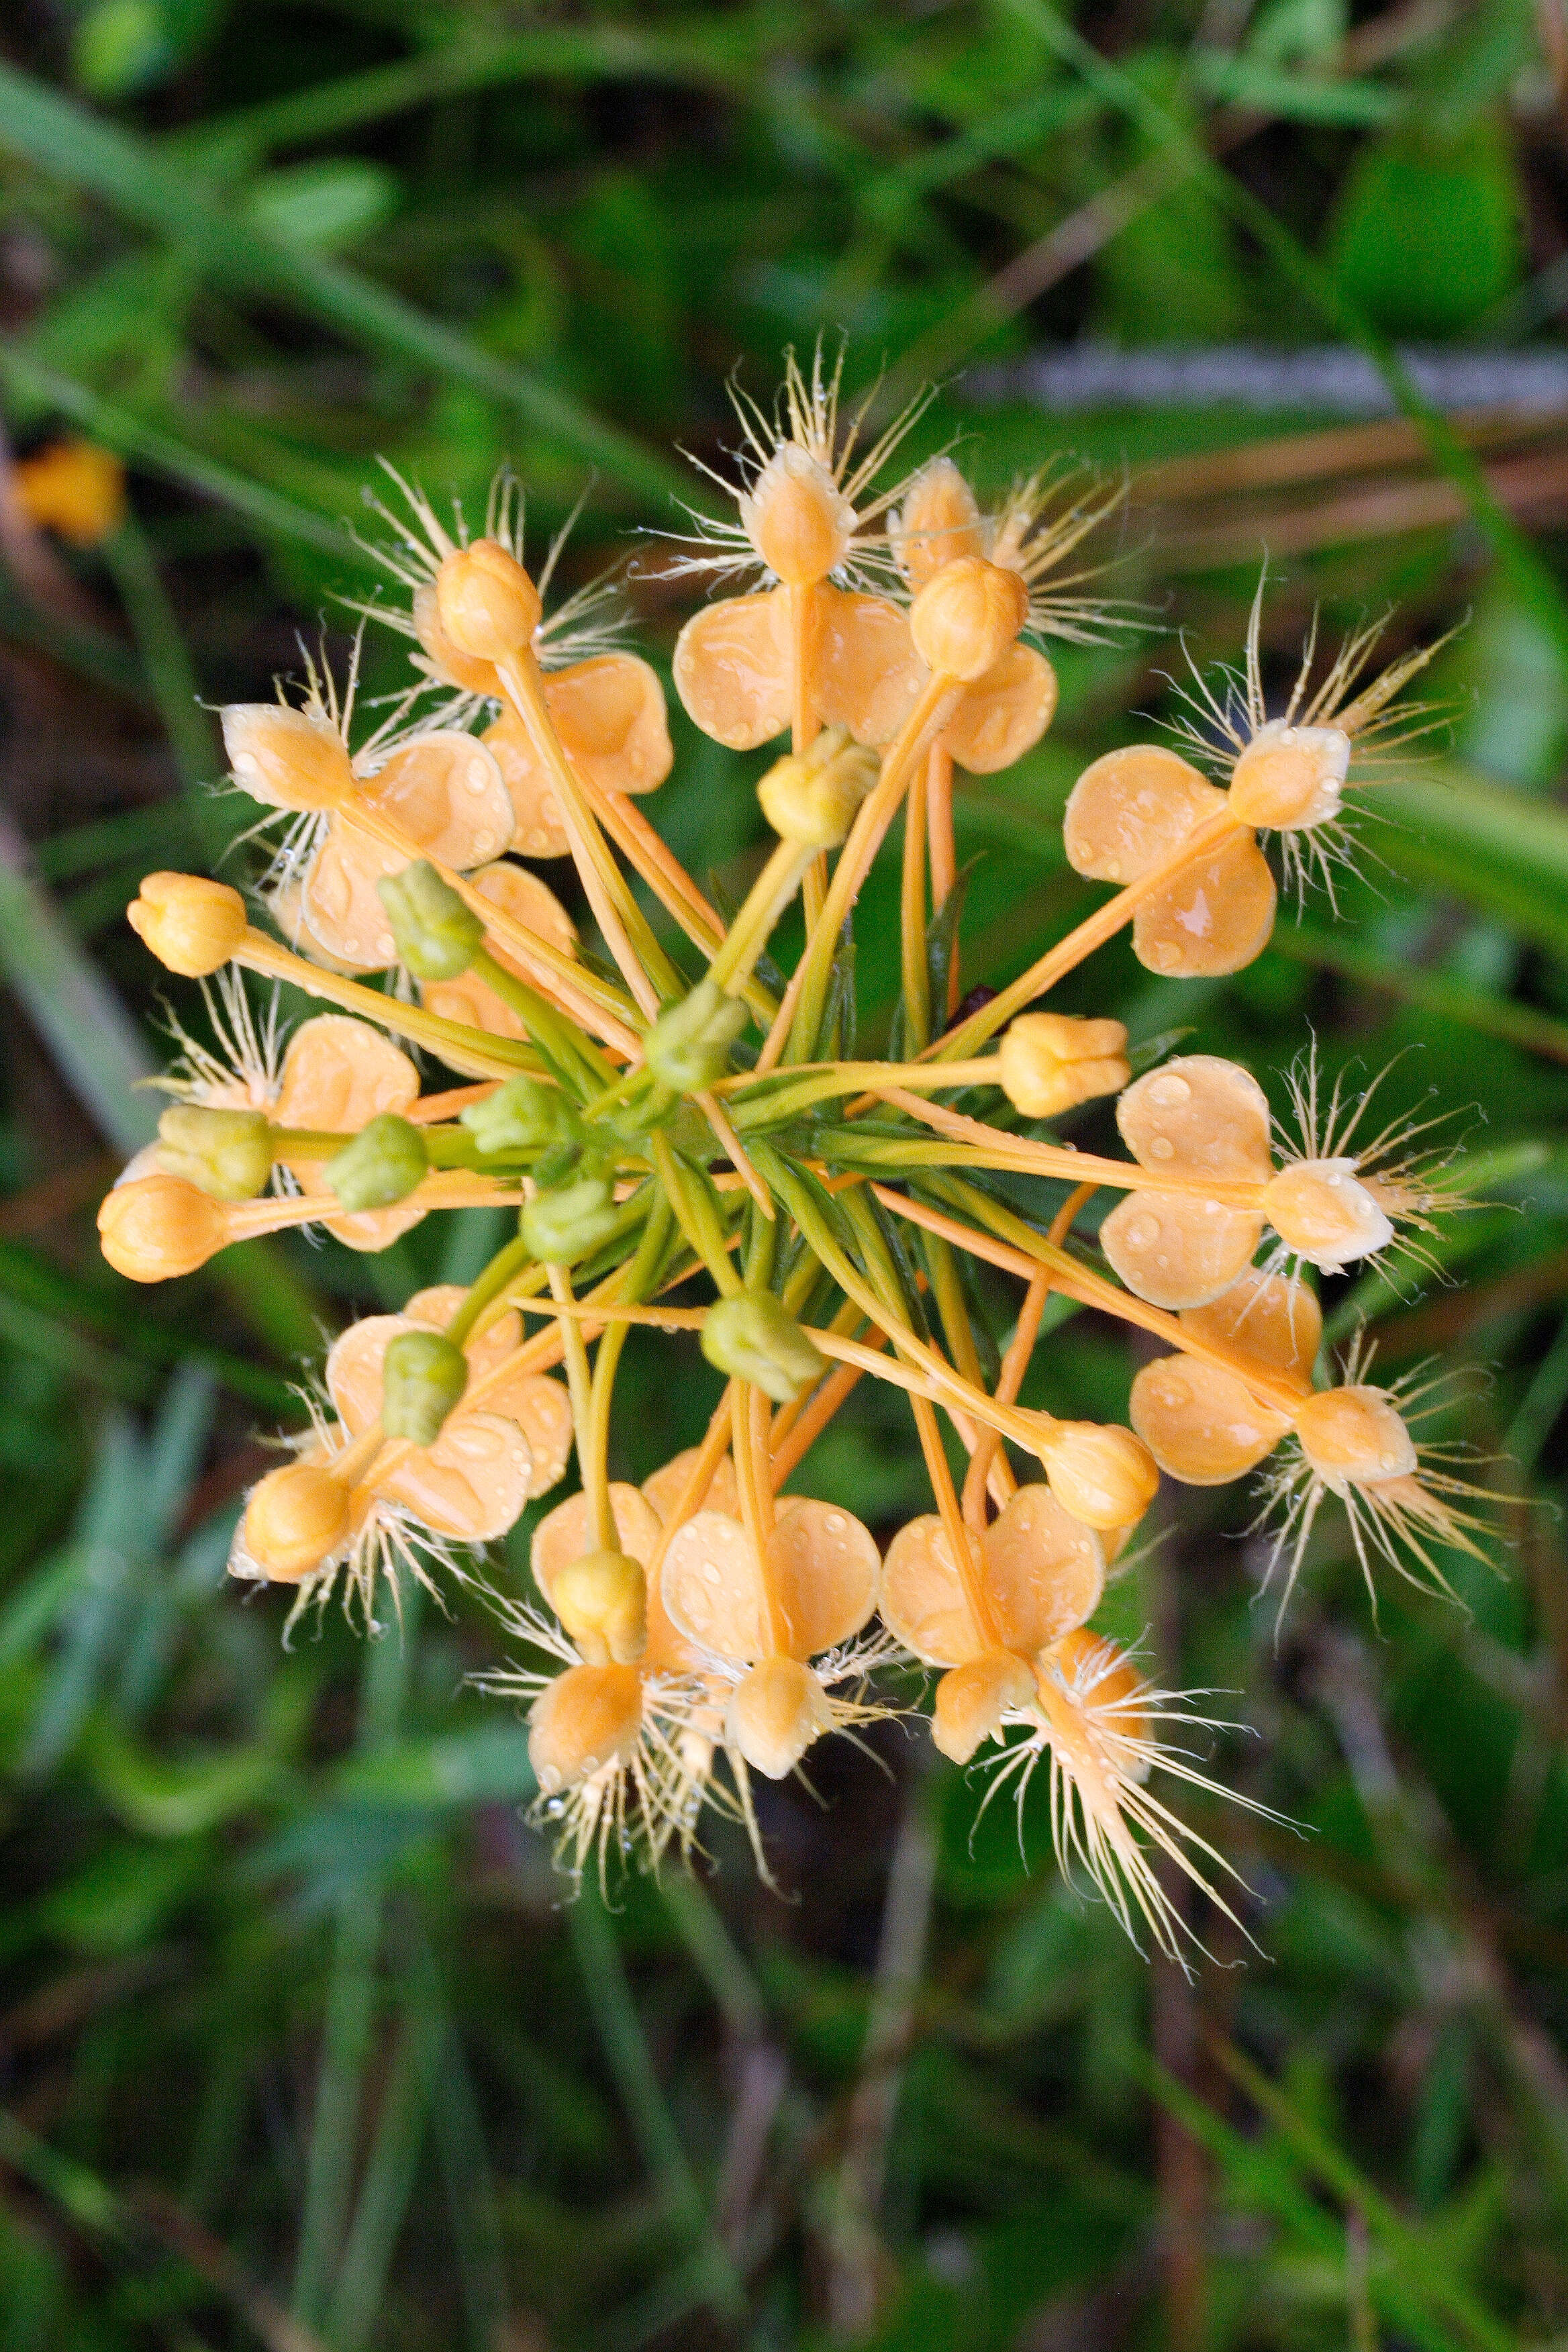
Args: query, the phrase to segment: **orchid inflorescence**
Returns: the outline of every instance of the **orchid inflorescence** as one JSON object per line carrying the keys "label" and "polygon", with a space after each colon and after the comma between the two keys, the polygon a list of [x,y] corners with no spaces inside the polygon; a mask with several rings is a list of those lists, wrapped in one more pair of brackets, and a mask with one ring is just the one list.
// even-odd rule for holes
{"label": "orchid inflorescence", "polygon": [[[167,872],[146,877],[129,919],[166,967],[204,983],[213,1044],[183,1039],[160,1135],[102,1204],[104,1254],[142,1282],[187,1273],[234,1239],[319,1222],[355,1250],[381,1250],[430,1213],[510,1207],[518,1230],[468,1287],[439,1286],[341,1333],[293,1456],[249,1493],[232,1572],[297,1588],[296,1612],[340,1590],[366,1624],[414,1579],[478,1578],[473,1557],[577,1464],[582,1490],[542,1517],[532,1538],[533,1601],[489,1595],[529,1659],[485,1679],[531,1705],[531,1756],[567,1863],[693,1848],[706,1807],[745,1822],[762,1863],[751,1776],[787,1776],[820,1738],[899,1710],[887,1669],[931,1669],[936,1747],[1020,1791],[1044,1762],[1058,1848],[1171,1948],[1181,1921],[1155,1864],[1224,1866],[1147,1785],[1154,1768],[1201,1780],[1179,1738],[1205,1721],[1095,1627],[1109,1572],[1167,1475],[1202,1486],[1266,1471],[1288,1587],[1325,1497],[1345,1506],[1359,1559],[1441,1584],[1440,1549],[1475,1546],[1475,1520],[1458,1475],[1424,1457],[1403,1392],[1320,1363],[1321,1313],[1305,1269],[1336,1272],[1408,1244],[1448,1199],[1442,1169],[1319,1098],[1314,1068],[1295,1074],[1300,1128],[1281,1133],[1247,1071],[1199,1053],[1141,1070],[1120,1022],[1030,1008],[1125,926],[1143,966],[1165,979],[1235,973],[1268,943],[1278,898],[1265,839],[1299,875],[1334,851],[1368,740],[1386,758],[1412,656],[1368,682],[1376,632],[1363,632],[1280,719],[1267,715],[1255,614],[1244,677],[1196,694],[1184,749],[1141,743],[1094,761],[1066,807],[1068,860],[1115,893],[1005,989],[961,1004],[952,928],[954,773],[1005,771],[1043,736],[1058,693],[1039,637],[1105,635],[1079,551],[1111,503],[1075,475],[1047,471],[988,515],[948,456],[889,482],[907,417],[868,450],[819,356],[767,412],[745,401],[732,521],[700,523],[671,567],[737,586],[688,621],[674,653],[677,691],[700,730],[739,751],[790,736],[758,792],[777,844],[727,922],[640,812],[673,762],[661,691],[601,586],[543,611],[553,559],[531,578],[510,483],[473,539],[404,486],[387,562],[410,599],[387,615],[416,646],[409,696],[354,750],[353,698],[312,663],[302,697],[222,713],[233,780],[279,815],[257,920],[229,884]],[[871,1378],[907,1396],[933,1506],[879,1547],[847,1510],[786,1489],[857,1381]],[[610,1475],[616,1364],[635,1324],[700,1349],[727,1382],[703,1441],[636,1487]],[[1125,1428],[1062,1419],[1018,1402],[1051,1293],[1154,1336]],[[856,1058],[851,913],[875,857],[901,815],[901,996],[895,1059]],[[1023,1286],[1001,1358],[976,1328],[965,1259]],[[1092,1156],[1055,1137],[1049,1122],[1110,1096],[1130,1158]],[[242,974],[294,984],[331,1007],[285,1036]],[[529,860],[570,859],[597,934],[593,955]],[[798,898],[805,944],[786,981],[766,955]],[[1056,1183],[1049,1220],[1018,1207],[1017,1176]],[[458,1082],[425,1092],[417,1054]],[[1075,1229],[1110,1193],[1096,1242]]]}

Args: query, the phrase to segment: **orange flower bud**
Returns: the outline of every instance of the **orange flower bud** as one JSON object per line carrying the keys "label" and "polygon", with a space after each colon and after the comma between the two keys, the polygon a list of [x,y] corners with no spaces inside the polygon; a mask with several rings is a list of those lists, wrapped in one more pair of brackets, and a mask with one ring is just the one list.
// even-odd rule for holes
{"label": "orange flower bud", "polygon": [[350,1504],[347,1488],[319,1465],[301,1462],[280,1467],[266,1475],[250,1493],[242,1530],[243,1546],[270,1581],[295,1583],[318,1569],[342,1542],[349,1529]]}
{"label": "orange flower bud", "polygon": [[819,1678],[809,1667],[792,1658],[776,1655],[763,1659],[743,1678],[732,1696],[726,1717],[725,1738],[752,1768],[775,1780],[786,1777],[815,1740],[832,1727],[832,1708]]}
{"label": "orange flower bud", "polygon": [[86,548],[97,545],[118,530],[126,513],[125,470],[121,459],[109,450],[79,437],[58,441],[16,465],[13,473],[14,490],[24,512],[37,527],[51,530],[74,545]]}
{"label": "orange flower bud", "polygon": [[239,704],[225,707],[220,718],[233,778],[251,797],[274,806],[300,810],[331,810],[351,799],[355,784],[348,750],[334,728],[305,712],[277,704]]}
{"label": "orange flower bud", "polygon": [[1159,1473],[1149,1449],[1129,1428],[1088,1423],[1058,1423],[1037,1448],[1053,1494],[1068,1515],[1093,1528],[1112,1528],[1133,1525],[1141,1518],[1157,1492]]}
{"label": "orange flower bud", "polygon": [[1342,1496],[1352,1487],[1378,1486],[1415,1474],[1418,1465],[1415,1446],[1403,1420],[1386,1393],[1373,1386],[1356,1385],[1321,1391],[1306,1401],[1296,1414],[1294,1427],[1304,1458],[1331,1490]]}
{"label": "orange flower bud", "polygon": [[153,1174],[116,1185],[100,1206],[97,1221],[103,1256],[116,1270],[132,1280],[153,1284],[195,1271],[227,1243],[228,1231],[221,1204],[192,1183],[171,1174]]}
{"label": "orange flower bud", "polygon": [[1351,738],[1338,727],[1291,726],[1280,720],[1262,726],[1237,761],[1232,773],[1229,800],[1232,812],[1248,826],[1267,829],[1302,830],[1333,820],[1340,813],[1351,754]]}
{"label": "orange flower bud", "polygon": [[522,565],[496,541],[479,540],[466,549],[455,551],[443,560],[435,583],[440,627],[458,653],[491,664],[512,658],[530,646],[542,616],[542,602],[533,582]]}
{"label": "orange flower bud", "polygon": [[641,1679],[633,1666],[584,1664],[568,1669],[549,1685],[531,1709],[529,1755],[540,1788],[547,1796],[584,1780],[608,1765],[628,1761],[637,1747],[642,1723]]}
{"label": "orange flower bud", "polygon": [[980,1745],[998,1731],[1004,1715],[1028,1704],[1035,1693],[1035,1677],[1027,1663],[1007,1651],[989,1651],[948,1671],[936,1685],[931,1738],[939,1751],[959,1765],[967,1763]]}
{"label": "orange flower bud", "polygon": [[160,871],[142,877],[138,897],[127,908],[127,921],[165,967],[184,977],[207,977],[228,961],[242,944],[248,927],[244,903],[238,891],[225,884],[181,873]]}
{"label": "orange flower bud", "polygon": [[1031,1118],[1050,1118],[1097,1097],[1119,1092],[1129,1084],[1131,1070],[1125,1056],[1126,1029],[1118,1021],[1039,1013],[1016,1018],[1001,1040],[997,1076],[1014,1107]]}
{"label": "orange flower bud", "polygon": [[917,595],[910,614],[910,629],[917,649],[933,674],[973,684],[991,670],[1013,644],[1028,617],[1028,590],[1021,576],[976,556],[963,556],[944,566]]}
{"label": "orange flower bud", "polygon": [[750,491],[738,500],[741,523],[761,559],[784,585],[807,586],[826,579],[843,561],[858,520],[853,506],[842,494],[830,470],[818,459],[795,443],[785,442],[769,458]]}

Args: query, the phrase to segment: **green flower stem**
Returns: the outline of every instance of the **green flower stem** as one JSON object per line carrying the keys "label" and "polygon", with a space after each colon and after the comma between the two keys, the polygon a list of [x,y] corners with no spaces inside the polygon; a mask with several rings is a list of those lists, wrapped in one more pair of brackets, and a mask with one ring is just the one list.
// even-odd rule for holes
{"label": "green flower stem", "polygon": [[616,1551],[619,1547],[606,1482],[593,1479],[594,1454],[590,1438],[592,1412],[591,1379],[584,1337],[565,1267],[552,1263],[545,1268],[552,1298],[557,1307],[569,1309],[558,1317],[581,1476],[593,1516],[595,1549]]}
{"label": "green flower stem", "polygon": [[620,871],[559,740],[545,701],[541,676],[531,653],[498,665],[498,673],[535,752],[551,775],[581,881],[601,930],[630,992],[648,1019],[656,1014],[659,999],[682,995],[685,984],[656,938]]}
{"label": "green flower stem", "polygon": [[875,1286],[863,1277],[839,1245],[813,1198],[810,1185],[795,1171],[770,1152],[773,1182],[812,1251],[847,1297],[853,1299],[879,1328],[885,1329],[897,1348],[927,1370],[952,1379],[951,1369],[917,1338],[903,1320],[901,1304],[896,1306],[883,1299]]}
{"label": "green flower stem", "polygon": [[436,1053],[453,1069],[479,1079],[506,1079],[521,1070],[542,1073],[541,1056],[531,1046],[449,1021],[319,967],[251,929],[231,961],[265,977],[284,981]]}
{"label": "green flower stem", "polygon": [[656,1170],[668,1204],[689,1243],[708,1270],[721,1296],[734,1296],[744,1286],[729,1252],[729,1234],[717,1205],[718,1197],[705,1177],[681,1161],[664,1136],[656,1132],[648,1139]]}
{"label": "green flower stem", "polygon": [[[496,1155],[487,1159],[479,1153],[472,1135],[456,1125],[433,1125],[420,1128],[430,1168],[443,1170],[482,1168],[488,1173],[502,1164]],[[280,1162],[331,1160],[356,1139],[355,1134],[278,1128],[273,1129],[274,1159]],[[519,1155],[508,1155],[508,1166],[520,1165]]]}
{"label": "green flower stem", "polygon": [[948,1348],[957,1368],[977,1387],[985,1384],[953,1248],[943,1238],[932,1235],[926,1239],[925,1252],[931,1289]]}
{"label": "green flower stem", "polygon": [[605,1087],[615,1076],[613,1066],[591,1039],[556,1010],[541,993],[501,964],[488,950],[481,948],[475,952],[471,969],[522,1022],[530,1037],[574,1091]]}
{"label": "green flower stem", "polygon": [[803,1058],[815,1051],[826,1008],[829,977],[840,934],[876,855],[933,735],[949,716],[961,690],[953,682],[939,676],[931,677],[885,759],[879,781],[858,812],[834,871],[820,917],[814,928],[781,1012],[780,1020],[795,1000],[788,1050]]}
{"label": "green flower stem", "polygon": [[[631,1327],[627,1322],[612,1322],[605,1327],[597,1347],[592,1375],[588,1429],[592,1461],[581,1465],[584,1487],[595,1495],[603,1489],[608,1508],[608,1460],[614,1387],[620,1357]],[[628,1303],[643,1301],[655,1286],[668,1246],[673,1220],[667,1198],[656,1197],[634,1255],[626,1267],[620,1296]]]}
{"label": "green flower stem", "polygon": [[804,875],[818,853],[814,849],[803,849],[790,841],[780,840],[754,882],[709,969],[708,977],[731,995],[741,993],[779,919],[799,889]]}
{"label": "green flower stem", "polygon": [[796,1117],[817,1103],[846,1096],[896,1087],[914,1092],[955,1091],[976,1086],[997,1087],[1000,1082],[994,1056],[954,1065],[930,1062],[918,1064],[847,1063],[809,1066],[797,1076],[793,1069],[755,1079],[749,1076],[722,1083],[718,1089],[739,1132],[749,1132],[753,1127]]}
{"label": "green flower stem", "polygon": [[526,1244],[518,1236],[499,1251],[471,1286],[447,1327],[447,1337],[460,1347],[466,1343],[485,1308],[504,1291],[510,1282],[533,1266]]}

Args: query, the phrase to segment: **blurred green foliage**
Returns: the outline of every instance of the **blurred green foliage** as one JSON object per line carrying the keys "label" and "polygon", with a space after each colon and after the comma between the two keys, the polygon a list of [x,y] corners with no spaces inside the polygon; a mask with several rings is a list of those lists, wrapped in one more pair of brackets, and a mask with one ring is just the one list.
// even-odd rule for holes
{"label": "blurred green foliage", "polygon": [[[8,833],[0,836],[0,952],[26,1015],[8,1024],[0,1137],[0,2347],[268,2347],[270,2352],[855,2343],[957,2352],[1547,2347],[1568,2333],[1568,1589],[1558,1507],[1568,1454],[1568,834],[1561,425],[1508,427],[1486,498],[1460,444],[1224,408],[1054,419],[953,379],[921,429],[926,448],[956,435],[988,486],[1065,446],[1135,477],[1117,592],[1148,600],[1160,628],[1133,652],[1065,652],[1058,727],[1021,772],[962,793],[965,972],[1005,979],[1091,902],[1059,851],[1060,807],[1084,761],[1170,713],[1182,627],[1205,661],[1237,656],[1262,546],[1287,551],[1267,620],[1270,684],[1284,683],[1315,602],[1333,627],[1393,603],[1394,644],[1473,616],[1440,659],[1451,751],[1384,796],[1363,867],[1231,983],[1162,984],[1113,948],[1071,984],[1069,1004],[1247,1061],[1275,1095],[1308,1033],[1356,1085],[1392,1060],[1387,1111],[1463,1104],[1479,1197],[1425,1275],[1332,1286],[1331,1328],[1368,1316],[1383,1363],[1476,1368],[1451,1432],[1498,1460],[1504,1573],[1457,1563],[1462,1608],[1385,1589],[1374,1624],[1357,1570],[1326,1528],[1281,1628],[1239,1516],[1184,1489],[1106,1609],[1173,1679],[1221,1690],[1214,1769],[1274,1813],[1198,1820],[1246,1879],[1251,1950],[1215,1915],[1194,1982],[1147,1963],[1052,1870],[1045,1790],[973,1820],[976,1791],[897,1729],[767,1804],[781,1899],[719,1838],[721,1874],[566,1895],[531,1831],[525,1730],[464,1685],[498,1654],[492,1622],[465,1596],[362,1645],[334,1621],[284,1652],[275,1602],[225,1589],[228,1531],[323,1330],[479,1267],[495,1235],[431,1221],[378,1260],[298,1242],[248,1245],[165,1292],[135,1295],[96,1258],[89,1208],[152,1119],[136,1085],[163,1052],[158,978],[118,919],[144,867],[208,861],[231,835],[206,701],[252,695],[374,577],[353,540],[380,455],[475,511],[502,458],[522,473],[542,543],[593,478],[566,568],[578,580],[706,492],[668,445],[718,457],[731,368],[765,394],[782,343],[848,330],[855,377],[899,387],[1081,333],[1140,343],[1517,335],[1553,318],[1565,213],[1561,10],[1505,0],[1348,11],[1332,0],[1054,10],[1044,0],[521,11],[473,0],[47,0],[6,21],[0,73],[0,388],[16,448],[79,430],[130,461],[134,519],[87,556],[7,527],[0,622]],[[738,899],[758,837],[750,772],[683,725],[658,819],[679,855]],[[888,1526],[924,1500],[902,1408],[864,1394],[811,1460],[809,1485]],[[639,1478],[701,1428],[710,1376],[639,1332],[626,1349],[618,1473]],[[1117,1412],[1134,1366],[1121,1335],[1069,1314],[1037,1351],[1030,1400]],[[885,1019],[897,990],[896,873],[876,872],[858,924],[861,979]],[[648,651],[665,662],[682,607],[646,541],[634,592]],[[497,1573],[526,1589],[526,1525]],[[395,673],[373,632],[370,692]]]}

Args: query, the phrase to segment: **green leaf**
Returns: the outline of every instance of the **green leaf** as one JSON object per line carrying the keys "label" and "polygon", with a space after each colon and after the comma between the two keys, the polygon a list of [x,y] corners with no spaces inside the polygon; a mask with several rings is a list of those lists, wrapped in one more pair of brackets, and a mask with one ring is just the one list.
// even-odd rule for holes
{"label": "green leaf", "polygon": [[1510,136],[1501,122],[1484,116],[1446,140],[1422,123],[1411,124],[1361,152],[1339,199],[1329,237],[1329,258],[1338,284],[1384,331],[1400,336],[1457,335],[1513,289],[1522,262],[1522,205]]}

